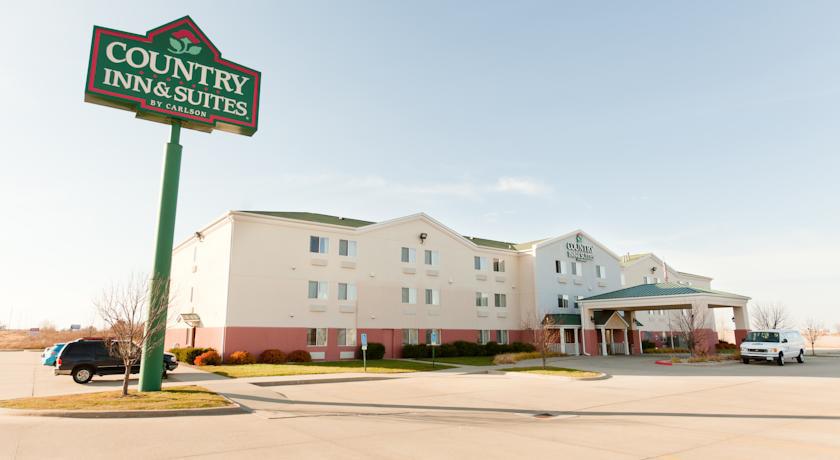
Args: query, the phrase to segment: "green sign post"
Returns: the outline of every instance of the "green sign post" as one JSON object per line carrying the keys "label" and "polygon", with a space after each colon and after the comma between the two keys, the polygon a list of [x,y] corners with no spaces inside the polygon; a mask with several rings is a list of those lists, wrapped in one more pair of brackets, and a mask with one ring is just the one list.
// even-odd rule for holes
{"label": "green sign post", "polygon": [[179,142],[181,127],[209,133],[216,129],[251,136],[257,131],[260,82],[260,72],[224,59],[219,51],[190,17],[186,16],[140,35],[94,26],[84,101],[135,112],[137,117],[171,125],[171,134],[165,150],[150,297],[148,327],[160,331],[143,346],[139,391],[158,391],[161,387],[164,329],[155,326],[166,322],[171,262],[174,234],[182,148]]}

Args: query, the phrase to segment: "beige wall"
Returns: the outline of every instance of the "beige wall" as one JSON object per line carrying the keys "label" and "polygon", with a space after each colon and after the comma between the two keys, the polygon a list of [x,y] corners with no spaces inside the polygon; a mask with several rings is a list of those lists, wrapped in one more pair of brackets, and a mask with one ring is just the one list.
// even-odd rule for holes
{"label": "beige wall", "polygon": [[[518,256],[515,252],[480,248],[455,235],[426,216],[415,216],[356,229],[236,213],[234,217],[234,226],[230,276],[230,291],[227,326],[375,328],[518,329],[521,321],[517,287],[518,279]],[[475,255],[505,258],[506,273],[494,273],[491,268],[478,273],[473,267]],[[358,295],[356,303],[337,301],[338,282],[356,283]],[[307,298],[309,280],[328,282],[328,300],[312,300]],[[310,254],[309,241],[311,235],[330,238],[328,254]],[[359,254],[355,259],[338,255],[339,239],[356,240]],[[401,287],[417,288],[417,303],[409,306],[401,303]],[[424,305],[426,287],[440,290],[440,307]],[[404,264],[399,260],[402,246],[416,248],[417,254],[415,264]],[[440,262],[438,268],[424,265],[424,249],[439,250]],[[475,291],[485,291],[489,296],[489,308],[475,308]],[[507,308],[493,307],[493,293],[507,293]],[[418,235],[424,232],[429,235],[421,246]]]}

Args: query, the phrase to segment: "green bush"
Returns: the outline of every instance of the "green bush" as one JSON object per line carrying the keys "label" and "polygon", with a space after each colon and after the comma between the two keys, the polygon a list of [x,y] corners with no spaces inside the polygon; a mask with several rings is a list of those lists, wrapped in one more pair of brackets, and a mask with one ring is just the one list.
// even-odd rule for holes
{"label": "green bush", "polygon": [[[385,346],[380,343],[372,342],[368,344],[366,355],[366,359],[371,360],[379,360],[383,358],[385,353]],[[359,354],[361,357],[361,348]]]}
{"label": "green bush", "polygon": [[517,342],[513,342],[510,346],[510,352],[517,353],[527,352],[531,352],[536,351],[536,347],[529,343]]}
{"label": "green bush", "polygon": [[649,340],[642,340],[642,349],[651,349],[656,348],[656,344],[653,342]]}
{"label": "green bush", "polygon": [[179,362],[190,364],[195,364],[195,358],[200,355],[215,349],[209,348],[181,347],[183,348],[173,348],[168,351],[174,354]]}
{"label": "green bush", "polygon": [[456,357],[458,352],[457,348],[452,344],[441,344],[435,351],[435,355],[438,357]]}
{"label": "green bush", "polygon": [[498,343],[494,341],[490,341],[483,346],[483,355],[488,356],[494,356],[500,353],[501,348]]}
{"label": "green bush", "polygon": [[476,343],[465,341],[456,341],[452,344],[457,348],[457,356],[483,356],[483,347]]}
{"label": "green bush", "polygon": [[[424,345],[404,345],[402,349],[401,356],[408,359],[416,359],[423,358],[427,357],[427,347]],[[368,357],[370,354],[370,347],[368,350]]]}

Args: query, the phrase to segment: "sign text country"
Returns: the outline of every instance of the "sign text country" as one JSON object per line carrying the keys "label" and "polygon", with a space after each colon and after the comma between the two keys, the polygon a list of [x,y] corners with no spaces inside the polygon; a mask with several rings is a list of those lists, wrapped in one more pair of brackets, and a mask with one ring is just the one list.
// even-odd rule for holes
{"label": "sign text country", "polygon": [[95,26],[86,94],[86,101],[121,107],[137,111],[139,116],[159,121],[178,120],[186,127],[206,131],[217,129],[250,135],[257,130],[260,73],[223,59],[220,53],[188,16],[150,31],[145,37]]}

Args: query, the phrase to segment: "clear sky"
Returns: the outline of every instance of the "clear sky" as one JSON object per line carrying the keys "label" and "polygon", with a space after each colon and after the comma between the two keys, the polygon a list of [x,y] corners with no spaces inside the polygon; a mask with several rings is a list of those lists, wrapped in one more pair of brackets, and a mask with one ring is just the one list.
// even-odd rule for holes
{"label": "clear sky", "polygon": [[0,25],[2,108],[0,112],[0,322],[28,328],[48,318],[60,327],[93,321],[91,299],[110,283],[150,269],[162,156],[169,129],[164,125],[134,119],[131,113],[83,103],[83,88],[93,24],[140,33],[189,13],[228,58],[263,71],[260,130],[251,138],[224,133],[183,132],[184,155],[176,237],[178,242],[229,209],[302,210],[379,221],[422,211],[465,234],[521,242],[582,228],[618,253],[652,251],[677,269],[715,277],[713,287],[785,304],[799,321],[814,315],[830,325],[840,322],[840,179],[840,2],[722,1],[697,2],[425,1],[171,2],[14,2],[4,5]]}

